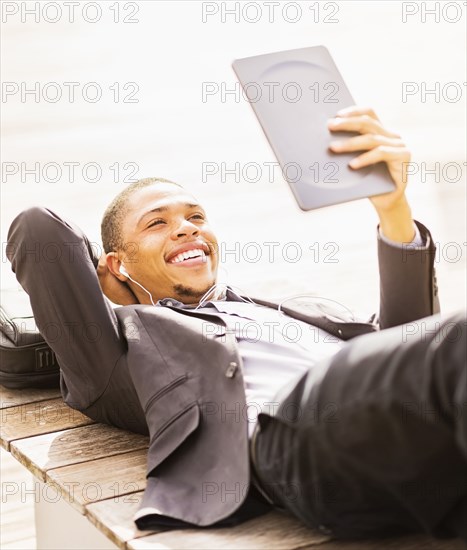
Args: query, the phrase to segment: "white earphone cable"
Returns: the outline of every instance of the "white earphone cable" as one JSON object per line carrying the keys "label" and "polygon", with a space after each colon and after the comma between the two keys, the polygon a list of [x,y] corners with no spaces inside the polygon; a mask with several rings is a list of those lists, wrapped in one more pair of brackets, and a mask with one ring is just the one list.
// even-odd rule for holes
{"label": "white earphone cable", "polygon": [[123,264],[120,269],[120,273],[121,273],[127,277],[134,283],[137,285],[149,295],[151,302],[152,305],[155,306],[152,295],[144,286],[132,278],[124,267]]}

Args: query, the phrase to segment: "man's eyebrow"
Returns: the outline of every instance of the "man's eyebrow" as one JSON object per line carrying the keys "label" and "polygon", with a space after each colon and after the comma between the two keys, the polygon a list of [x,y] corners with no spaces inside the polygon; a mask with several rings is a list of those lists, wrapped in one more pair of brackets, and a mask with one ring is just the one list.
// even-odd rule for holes
{"label": "man's eyebrow", "polygon": [[[164,212],[170,209],[168,206],[160,206],[162,207],[157,207],[150,210],[144,213],[139,219],[137,223],[138,226],[144,218],[148,215],[152,213]],[[182,207],[183,206],[184,206],[188,208],[193,208],[197,207],[202,208],[202,206],[198,203],[183,203]]]}

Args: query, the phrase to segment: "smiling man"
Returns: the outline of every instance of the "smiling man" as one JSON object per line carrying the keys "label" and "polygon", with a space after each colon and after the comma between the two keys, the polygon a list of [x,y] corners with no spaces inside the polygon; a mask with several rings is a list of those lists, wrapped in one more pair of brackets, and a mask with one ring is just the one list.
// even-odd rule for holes
{"label": "smiling man", "polygon": [[[396,186],[394,192],[370,198],[380,220],[377,235],[381,298],[379,315],[366,320],[337,316],[320,303],[318,309],[299,302],[277,310],[277,304],[239,295],[232,288],[216,285],[218,263],[217,242],[201,205],[184,188],[167,180],[151,178],[132,184],[115,198],[101,221],[105,253],[97,259],[84,233],[45,208],[32,208],[18,215],[9,231],[8,256],[19,281],[29,295],[38,327],[55,352],[61,368],[64,401],[94,419],[150,435],[145,495],[135,519],[141,529],[162,525],[229,525],[276,507],[298,517],[307,525],[338,537],[360,537],[424,531],[436,536],[467,536],[467,390],[465,313],[440,318],[434,269],[435,247],[428,229],[413,219],[405,194],[406,183],[402,167],[411,158],[400,137],[384,128],[372,110],[351,108],[329,123],[330,130],[358,130],[361,135],[330,146],[337,152],[360,151],[351,164],[354,169],[385,161]],[[61,252],[53,263],[40,253],[52,240]],[[297,342],[286,338],[283,328],[293,322],[302,336]],[[50,324],[61,329],[62,338],[50,338],[47,330]],[[89,325],[98,329],[98,338],[87,338]],[[251,324],[263,329],[250,336]],[[107,298],[123,307],[113,308]]]}
{"label": "smiling man", "polygon": [[[197,302],[215,284],[218,265],[217,240],[207,221],[206,213],[196,199],[176,183],[160,178],[148,178],[134,183],[117,196],[105,212],[101,226],[104,254],[98,271],[105,289],[109,293],[114,282],[114,302],[122,304],[135,303],[151,303],[151,299],[171,296],[188,304]],[[106,269],[119,281],[128,281],[129,286],[119,287],[113,277],[105,278]],[[131,287],[133,295],[126,291]]]}

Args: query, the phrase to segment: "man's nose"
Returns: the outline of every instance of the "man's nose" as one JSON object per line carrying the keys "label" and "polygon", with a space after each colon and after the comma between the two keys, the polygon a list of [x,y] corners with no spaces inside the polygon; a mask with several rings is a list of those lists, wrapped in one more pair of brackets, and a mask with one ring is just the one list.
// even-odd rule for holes
{"label": "man's nose", "polygon": [[199,232],[199,228],[189,220],[183,219],[174,230],[172,234],[173,238],[179,238],[188,235],[197,235]]}

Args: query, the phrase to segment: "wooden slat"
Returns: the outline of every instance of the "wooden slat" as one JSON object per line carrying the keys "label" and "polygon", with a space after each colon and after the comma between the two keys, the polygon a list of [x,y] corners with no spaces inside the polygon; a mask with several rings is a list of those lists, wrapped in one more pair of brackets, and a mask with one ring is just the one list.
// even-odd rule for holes
{"label": "wooden slat", "polygon": [[5,408],[0,411],[0,422],[1,430],[0,443],[6,450],[10,450],[10,443],[15,440],[47,433],[60,431],[65,429],[93,424],[95,422],[78,411],[69,407],[60,398],[50,400],[24,404],[14,407]]}
{"label": "wooden slat", "polygon": [[24,404],[47,400],[61,397],[60,389],[9,389],[0,385],[0,409],[17,406]]}
{"label": "wooden slat", "polygon": [[112,499],[97,502],[86,506],[86,514],[89,520],[104,534],[115,544],[121,548],[126,548],[126,542],[130,540],[148,535],[157,531],[141,531],[136,528],[133,517],[140,505],[143,495],[143,491],[124,496],[118,500]]}
{"label": "wooden slat", "polygon": [[11,444],[11,453],[38,478],[46,482],[46,472],[52,469],[85,462],[99,458],[116,455],[148,447],[148,437],[103,424],[94,424],[89,426],[32,437],[16,441]]}
{"label": "wooden slat", "polygon": [[306,527],[296,519],[274,512],[264,515],[231,528],[188,529],[168,531],[131,540],[127,543],[127,547],[134,550],[167,550],[171,549],[184,550],[202,550],[237,549],[247,550],[251,549],[260,550],[290,550],[312,545],[319,545],[331,538]]}
{"label": "wooden slat", "polygon": [[58,487],[61,493],[67,501],[81,513],[85,514],[85,505],[105,499],[115,500],[118,504],[123,501],[124,495],[144,490],[146,486],[146,475],[147,449],[142,449],[137,451],[131,452],[55,469],[46,473],[46,481],[51,483]]}

